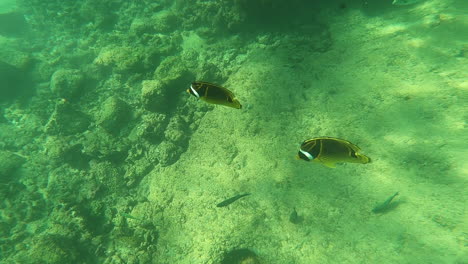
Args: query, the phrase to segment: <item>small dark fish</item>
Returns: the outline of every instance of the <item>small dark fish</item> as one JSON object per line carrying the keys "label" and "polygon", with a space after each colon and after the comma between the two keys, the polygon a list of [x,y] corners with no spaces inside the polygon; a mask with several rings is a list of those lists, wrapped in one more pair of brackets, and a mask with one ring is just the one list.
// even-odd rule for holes
{"label": "small dark fish", "polygon": [[394,208],[397,204],[395,203],[391,204],[392,200],[400,193],[398,192],[397,192],[391,196],[384,201],[383,203],[376,206],[372,209],[372,212],[375,213],[383,213]]}
{"label": "small dark fish", "polygon": [[289,221],[294,224],[298,224],[302,222],[303,220],[304,219],[300,216],[298,214],[295,208],[293,208],[293,210],[291,214],[290,213]]}
{"label": "small dark fish", "polygon": [[120,211],[120,215],[121,215],[126,218],[137,220],[142,221],[142,219],[135,217],[127,213],[121,212]]}
{"label": "small dark fish", "polygon": [[419,2],[423,2],[420,0],[395,0],[391,3],[394,5],[409,5],[414,4]]}
{"label": "small dark fish", "polygon": [[221,202],[217,204],[217,207],[224,207],[229,205],[239,199],[246,196],[250,195],[250,193],[246,193],[244,194],[237,195],[233,197],[232,197]]}

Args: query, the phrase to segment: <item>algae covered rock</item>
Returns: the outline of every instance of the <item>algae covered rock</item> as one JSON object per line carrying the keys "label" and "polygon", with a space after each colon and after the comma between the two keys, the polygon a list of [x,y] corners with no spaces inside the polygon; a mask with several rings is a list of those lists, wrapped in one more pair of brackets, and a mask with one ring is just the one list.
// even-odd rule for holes
{"label": "algae covered rock", "polygon": [[129,32],[134,35],[139,36],[143,35],[144,34],[154,34],[155,32],[154,25],[152,24],[152,20],[148,18],[145,18],[137,17],[131,23]]}
{"label": "algae covered rock", "polygon": [[100,191],[101,185],[91,174],[76,170],[71,169],[70,166],[63,165],[48,172],[47,185],[45,192],[48,202],[56,203],[57,204],[64,203],[75,204],[84,203],[95,198],[96,194]]}
{"label": "algae covered rock", "polygon": [[226,252],[221,262],[221,264],[259,264],[261,263],[259,258],[255,252],[249,249],[245,248],[242,248],[238,249],[234,249],[230,251]]}
{"label": "algae covered rock", "polygon": [[123,175],[114,164],[108,161],[102,162],[90,162],[90,173],[97,182],[102,188],[105,192],[106,191],[110,193],[114,193],[118,192],[121,188],[125,186],[125,182],[123,178]]}
{"label": "algae covered rock", "polygon": [[60,235],[54,234],[46,234],[40,236],[35,239],[34,243],[31,243],[30,254],[29,263],[44,263],[53,264],[74,263],[78,263],[79,249],[74,241],[69,238]]}
{"label": "algae covered rock", "polygon": [[13,180],[14,173],[26,160],[26,159],[11,152],[7,151],[0,151],[0,183],[7,183],[12,180]]}
{"label": "algae covered rock", "polygon": [[166,123],[167,123],[165,114],[155,113],[149,113],[142,116],[141,119],[142,119],[139,125],[135,126],[130,136],[133,141],[138,141],[141,137],[153,143],[160,143],[164,138],[164,131],[166,127]]}
{"label": "algae covered rock", "polygon": [[176,107],[179,99],[181,98],[185,91],[190,85],[190,83],[194,80],[195,76],[184,64],[183,60],[173,56],[168,58],[167,58],[159,65],[154,74],[154,80],[146,80],[142,82],[142,87],[141,96],[142,102],[146,110],[154,112],[166,112],[170,111]]}
{"label": "algae covered rock", "polygon": [[188,88],[195,78],[194,70],[197,70],[193,66],[197,64],[197,63],[180,57],[172,56],[163,60],[154,73],[154,79],[163,81],[166,90],[170,100],[174,100]]}
{"label": "algae covered rock", "polygon": [[94,61],[94,64],[105,67],[110,67],[114,71],[120,73],[133,73],[140,72],[143,68],[142,63],[145,53],[143,49],[134,47],[110,45],[101,49],[100,53]]}
{"label": "algae covered rock", "polygon": [[175,31],[178,24],[178,17],[174,13],[167,11],[156,12],[152,17],[136,17],[132,22],[130,26],[130,33],[135,35],[140,36],[144,34],[167,33],[171,33]]}
{"label": "algae covered rock", "polygon": [[90,120],[88,116],[73,106],[66,100],[58,100],[56,104],[54,111],[50,117],[44,128],[46,133],[51,134],[71,135],[83,132],[88,129],[88,127],[90,124]]}
{"label": "algae covered rock", "polygon": [[59,97],[69,99],[74,97],[80,94],[84,86],[84,76],[79,70],[69,69],[60,69],[53,73],[50,82],[50,87],[51,91]]}
{"label": "algae covered rock", "polygon": [[154,73],[154,78],[157,80],[176,80],[183,79],[189,82],[193,81],[194,76],[189,71],[187,65],[194,62],[184,60],[178,56],[171,56],[166,58],[165,58],[157,68]]}
{"label": "algae covered rock", "polygon": [[44,144],[46,151],[48,157],[51,163],[60,164],[68,163],[71,167],[80,169],[88,167],[88,163],[91,158],[84,153],[83,152],[83,145],[79,143],[72,143],[69,137],[57,136],[48,136]]}
{"label": "algae covered rock", "polygon": [[3,63],[6,63],[14,67],[25,74],[25,73],[29,73],[35,63],[33,55],[31,53],[19,50],[17,48],[18,43],[14,41],[10,40],[0,39],[0,57]]}
{"label": "algae covered rock", "polygon": [[101,109],[98,114],[97,119],[97,123],[101,126],[108,132],[112,134],[118,133],[122,128],[126,126],[128,122],[131,118],[131,111],[130,107],[127,103],[120,99],[114,96],[112,96],[104,101]]}
{"label": "algae covered rock", "polygon": [[177,117],[173,117],[169,122],[167,127],[165,131],[165,139],[175,143],[180,143],[180,141],[184,141],[186,139],[186,135],[189,134],[188,127],[182,118]]}
{"label": "algae covered rock", "polygon": [[166,86],[164,82],[157,80],[144,80],[142,83],[141,99],[144,106],[146,110],[157,112],[161,112],[165,111],[168,107],[167,108],[167,103],[166,94],[167,96]]}
{"label": "algae covered rock", "polygon": [[155,28],[157,32],[161,32],[166,33],[175,31],[179,23],[178,17],[173,13],[168,11],[164,11],[166,12],[159,12],[155,14],[152,18],[154,27]]}
{"label": "algae covered rock", "polygon": [[134,161],[133,164],[128,164],[128,165],[125,172],[124,179],[126,183],[127,186],[131,186],[138,182],[152,170],[156,164],[155,165],[152,161],[151,163],[148,158],[144,157]]}
{"label": "algae covered rock", "polygon": [[104,160],[108,160],[115,163],[119,163],[125,160],[128,154],[128,151],[130,147],[130,143],[126,139],[125,137],[116,137],[102,131],[102,129],[98,129],[84,133],[83,132],[83,137],[81,141],[80,141],[83,145],[82,153],[86,155],[91,157],[94,159]]}
{"label": "algae covered rock", "polygon": [[182,152],[182,149],[176,145],[172,143],[167,141],[164,141],[155,148],[150,148],[149,152],[151,156],[156,158],[160,165],[164,167],[172,164],[176,162]]}

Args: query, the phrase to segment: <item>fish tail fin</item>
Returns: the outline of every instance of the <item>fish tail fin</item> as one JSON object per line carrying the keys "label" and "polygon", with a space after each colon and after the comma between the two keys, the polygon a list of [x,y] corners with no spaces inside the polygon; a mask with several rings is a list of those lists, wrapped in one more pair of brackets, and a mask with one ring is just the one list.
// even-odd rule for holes
{"label": "fish tail fin", "polygon": [[369,163],[371,162],[371,158],[368,157],[362,154],[360,154],[359,153],[358,158],[360,162],[360,163],[365,164]]}
{"label": "fish tail fin", "polygon": [[238,100],[234,98],[232,101],[233,101],[233,107],[238,109],[242,109],[242,106]]}

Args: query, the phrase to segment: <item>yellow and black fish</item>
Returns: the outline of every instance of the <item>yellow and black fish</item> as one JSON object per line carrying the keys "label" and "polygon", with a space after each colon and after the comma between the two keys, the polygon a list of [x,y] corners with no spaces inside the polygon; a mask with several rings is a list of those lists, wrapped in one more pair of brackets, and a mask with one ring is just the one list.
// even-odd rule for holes
{"label": "yellow and black fish", "polygon": [[235,108],[240,110],[242,107],[238,100],[237,100],[232,92],[225,88],[211,83],[205,82],[193,82],[187,92],[200,99],[205,101],[209,103],[222,105]]}
{"label": "yellow and black fish", "polygon": [[312,161],[320,163],[328,167],[334,168],[337,163],[360,163],[365,164],[371,161],[369,157],[359,153],[360,149],[355,145],[348,141],[336,138],[328,137],[318,137],[306,140],[301,145],[297,157],[306,161]]}

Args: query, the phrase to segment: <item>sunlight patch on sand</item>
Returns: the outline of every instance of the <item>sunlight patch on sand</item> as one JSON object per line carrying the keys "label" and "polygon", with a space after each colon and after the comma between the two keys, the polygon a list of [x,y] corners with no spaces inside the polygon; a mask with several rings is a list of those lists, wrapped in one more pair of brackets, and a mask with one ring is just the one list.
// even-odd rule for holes
{"label": "sunlight patch on sand", "polygon": [[382,27],[379,31],[380,34],[383,35],[389,35],[401,32],[406,31],[408,27],[406,25],[402,24],[392,24],[394,25],[390,25]]}
{"label": "sunlight patch on sand", "polygon": [[393,145],[407,146],[411,146],[417,144],[416,140],[415,138],[404,134],[398,133],[399,134],[393,133],[395,134],[388,134],[384,136],[384,140],[385,140]]}
{"label": "sunlight patch on sand", "polygon": [[452,85],[457,88],[464,90],[468,90],[468,81],[464,80],[466,81],[454,82]]}
{"label": "sunlight patch on sand", "polygon": [[426,42],[423,39],[419,38],[413,38],[407,41],[408,46],[416,48],[420,48],[425,46]]}

